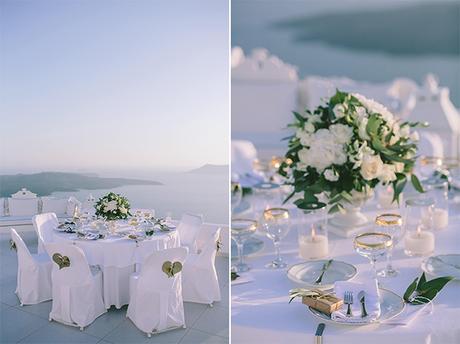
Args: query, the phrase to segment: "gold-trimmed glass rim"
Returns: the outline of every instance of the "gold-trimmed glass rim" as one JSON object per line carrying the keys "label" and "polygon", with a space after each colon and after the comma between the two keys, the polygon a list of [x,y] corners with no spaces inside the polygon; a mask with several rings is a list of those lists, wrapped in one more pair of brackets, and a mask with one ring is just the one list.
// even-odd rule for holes
{"label": "gold-trimmed glass rim", "polygon": [[[354,243],[357,247],[377,249],[382,248],[387,248],[391,246],[392,244],[392,239],[390,235],[384,233],[378,232],[368,232],[361,234],[357,235],[354,239]],[[365,243],[359,240],[360,239],[365,237],[369,237],[370,236],[380,237],[384,240],[383,242],[373,243]]]}
{"label": "gold-trimmed glass rim", "polygon": [[430,156],[421,156],[420,159],[420,163],[423,165],[428,165],[435,164],[439,166],[442,166],[443,162],[443,158],[442,157]]}
{"label": "gold-trimmed glass rim", "polygon": [[397,225],[401,226],[402,224],[402,219],[401,215],[397,214],[390,213],[386,213],[380,215],[376,217],[375,222],[377,225],[384,226],[392,226]]}
{"label": "gold-trimmed glass rim", "polygon": [[233,228],[232,224],[235,222],[239,222],[244,223],[245,221],[248,225],[248,228],[255,227],[254,229],[257,229],[258,225],[258,223],[256,220],[244,218],[232,218],[231,221],[231,226],[229,227]]}
{"label": "gold-trimmed glass rim", "polygon": [[288,219],[289,217],[289,212],[286,208],[282,208],[278,207],[279,208],[271,208],[264,210],[263,214],[265,220],[271,220]]}

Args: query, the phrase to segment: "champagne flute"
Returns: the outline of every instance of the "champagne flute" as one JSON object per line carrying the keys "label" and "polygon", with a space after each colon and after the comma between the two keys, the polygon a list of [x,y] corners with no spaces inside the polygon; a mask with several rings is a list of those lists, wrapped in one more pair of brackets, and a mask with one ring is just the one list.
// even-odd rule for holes
{"label": "champagne flute", "polygon": [[392,255],[394,247],[398,244],[403,237],[405,233],[404,227],[402,225],[402,219],[400,215],[396,214],[392,214],[388,213],[377,216],[375,222],[378,227],[378,232],[384,233],[390,235],[393,243],[388,249],[386,253],[387,261],[386,268],[379,271],[377,275],[384,277],[394,277],[398,275],[398,271],[392,267]]}
{"label": "champagne flute", "polygon": [[238,262],[232,267],[232,271],[237,272],[244,272],[249,270],[250,268],[244,261],[243,246],[245,241],[254,234],[256,230],[258,225],[257,221],[248,219],[231,219],[231,235],[237,246],[238,252]]}
{"label": "champagne flute", "polygon": [[289,211],[284,208],[267,208],[263,213],[263,229],[268,238],[272,240],[274,245],[276,254],[276,258],[270,263],[266,266],[267,268],[278,269],[286,267],[287,265],[282,259],[280,255],[280,250],[279,246],[281,241],[288,233],[290,229],[290,218]]}
{"label": "champagne flute", "polygon": [[369,259],[372,267],[373,274],[373,278],[377,280],[377,273],[375,265],[378,257],[383,256],[389,248],[393,245],[392,240],[390,235],[384,233],[376,232],[367,232],[356,236],[353,241],[354,247],[357,253]]}

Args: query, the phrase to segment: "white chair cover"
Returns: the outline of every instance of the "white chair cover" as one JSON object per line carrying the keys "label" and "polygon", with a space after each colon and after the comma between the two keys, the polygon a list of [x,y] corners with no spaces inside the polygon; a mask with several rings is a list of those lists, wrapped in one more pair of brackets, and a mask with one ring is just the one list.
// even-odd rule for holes
{"label": "white chair cover", "polygon": [[155,252],[148,257],[143,264],[143,268],[139,274],[132,274],[130,282],[130,301],[127,312],[127,317],[131,319],[138,328],[149,335],[155,332],[160,332],[185,325],[181,281],[181,273],[176,274],[172,277],[168,277],[162,270],[163,263],[167,261],[184,263],[187,253],[187,248],[172,248],[174,249],[163,250]]}
{"label": "white chair cover", "polygon": [[9,216],[32,216],[38,213],[38,198],[32,199],[22,199],[8,198],[8,202]]}
{"label": "white chair cover", "polygon": [[10,228],[11,237],[16,247],[18,259],[17,286],[16,293],[20,301],[21,305],[28,304],[35,304],[52,299],[51,298],[51,275],[52,263],[47,254],[33,255],[30,252],[24,242],[15,229]]}
{"label": "white chair cover", "polygon": [[57,199],[53,197],[42,197],[41,200],[42,204],[42,208],[41,212],[45,213],[49,213],[51,212],[57,214],[61,216],[66,216],[68,201],[67,199]]}
{"label": "white chair cover", "polygon": [[52,279],[52,292],[53,300],[51,312],[49,316],[50,320],[54,320],[72,326],[77,326],[81,329],[90,324],[99,316],[106,312],[104,305],[102,293],[102,274],[100,270],[96,269],[91,269],[82,250],[74,245],[55,243],[46,243],[45,246],[48,253],[52,258],[54,254],[58,254],[69,257],[70,262],[70,266],[60,269],[57,263],[53,262]]}
{"label": "white chair cover", "polygon": [[184,246],[188,248],[190,252],[197,252],[196,241],[196,237],[198,233],[203,222],[203,219],[201,215],[198,215],[186,213],[183,214],[180,222],[177,228],[179,234],[181,246]]}
{"label": "white chair cover", "polygon": [[43,214],[35,215],[32,219],[33,225],[35,230],[38,237],[38,241],[37,252],[40,253],[45,253],[46,251],[44,245],[46,243],[54,242],[53,237],[53,230],[60,224],[55,213],[45,213]]}
{"label": "white chair cover", "polygon": [[211,231],[206,231],[206,240],[204,240],[199,254],[189,254],[184,264],[183,273],[183,295],[184,301],[208,304],[221,300],[219,284],[217,274],[215,267],[215,259],[217,251],[217,243],[220,233],[220,227]]}

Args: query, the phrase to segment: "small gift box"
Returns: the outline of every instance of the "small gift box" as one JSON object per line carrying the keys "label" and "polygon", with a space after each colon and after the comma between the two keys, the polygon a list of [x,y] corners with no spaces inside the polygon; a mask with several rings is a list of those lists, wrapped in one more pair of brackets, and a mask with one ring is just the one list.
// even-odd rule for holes
{"label": "small gift box", "polygon": [[333,312],[341,308],[343,304],[343,300],[338,298],[331,294],[320,294],[322,295],[317,297],[313,296],[302,296],[302,303],[313,308],[322,312],[329,315]]}
{"label": "small gift box", "polygon": [[334,294],[325,292],[320,290],[295,289],[290,291],[291,300],[296,297],[302,297],[302,303],[306,305],[319,311],[329,315],[333,312],[341,308],[343,304],[343,299],[337,298]]}

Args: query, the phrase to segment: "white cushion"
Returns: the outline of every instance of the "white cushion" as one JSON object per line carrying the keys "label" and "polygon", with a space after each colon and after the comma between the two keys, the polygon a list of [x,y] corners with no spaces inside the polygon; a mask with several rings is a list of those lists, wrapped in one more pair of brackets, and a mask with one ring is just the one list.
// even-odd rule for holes
{"label": "white cushion", "polygon": [[42,213],[47,213],[52,212],[58,214],[65,214],[67,210],[68,200],[66,199],[44,198],[42,198]]}
{"label": "white cushion", "polygon": [[9,198],[8,200],[9,214],[11,216],[32,216],[38,213],[38,199],[17,199]]}

